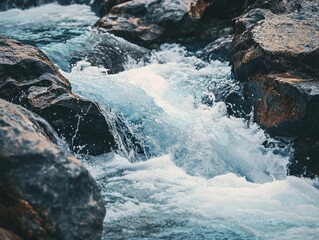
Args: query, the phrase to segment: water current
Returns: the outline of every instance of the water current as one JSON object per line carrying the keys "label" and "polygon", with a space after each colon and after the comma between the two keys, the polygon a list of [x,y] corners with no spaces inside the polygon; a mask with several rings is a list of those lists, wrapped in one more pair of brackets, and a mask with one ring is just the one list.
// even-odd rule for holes
{"label": "water current", "polygon": [[[115,74],[109,74],[108,69],[92,64],[84,56],[97,42],[101,41],[101,35],[90,28],[98,18],[91,12],[89,7],[80,5],[62,6],[51,4],[27,10],[12,10],[0,13],[0,33],[38,47],[44,51],[70,81],[75,93],[97,102],[121,115],[134,135],[142,142],[147,154],[146,159],[134,158],[135,154],[110,153],[95,157],[91,156],[82,156],[83,162],[100,186],[107,210],[104,222],[104,239],[319,239],[319,201],[318,180],[311,180],[287,175],[288,154],[278,154],[278,149],[264,147],[264,142],[277,142],[269,137],[255,124],[242,119],[227,116],[226,106],[221,97],[226,90],[239,88],[238,84],[231,77],[230,64],[217,61],[205,62],[198,58],[196,54],[177,44],[165,44],[150,53],[147,61],[136,61],[128,55],[122,72]],[[104,34],[103,39],[118,44],[117,51],[121,52],[121,46],[133,48],[132,44],[111,35]],[[210,98],[211,107],[202,102],[203,97]]]}

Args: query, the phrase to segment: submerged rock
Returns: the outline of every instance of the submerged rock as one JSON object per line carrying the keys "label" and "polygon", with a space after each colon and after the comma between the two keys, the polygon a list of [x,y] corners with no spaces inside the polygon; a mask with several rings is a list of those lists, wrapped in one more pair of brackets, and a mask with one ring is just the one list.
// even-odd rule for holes
{"label": "submerged rock", "polygon": [[215,60],[219,60],[223,62],[228,61],[230,60],[229,55],[229,50],[231,46],[233,36],[231,35],[227,35],[229,36],[219,38],[213,42],[209,44],[204,48],[200,57],[204,60],[207,61]]}
{"label": "submerged rock", "polygon": [[90,0],[1,0],[0,3],[0,11],[5,11],[9,9],[16,8],[23,9],[27,9],[31,7],[34,7],[39,6],[44,4],[53,3],[57,3],[62,5],[79,4],[89,4],[90,2]]}
{"label": "submerged rock", "polygon": [[75,64],[79,61],[85,59],[89,62],[94,66],[101,66],[107,69],[108,74],[115,74],[125,70],[125,65],[131,62],[137,63],[140,62],[147,62],[151,53],[148,49],[130,43],[122,39],[117,38],[113,35],[107,33],[103,34],[96,33],[92,34],[93,38],[91,39],[90,46],[91,48],[84,51],[79,50],[76,55],[77,56],[72,58],[72,63]]}
{"label": "submerged rock", "polygon": [[[224,19],[222,25],[219,29],[225,28],[225,22],[230,23],[230,19],[238,14],[243,9],[242,5],[247,1],[241,0],[237,1],[231,0],[174,0],[170,1],[166,0],[162,1],[158,0],[136,0],[126,2],[116,5],[109,10],[108,14],[99,20],[94,26],[124,38],[131,42],[148,47],[154,47],[158,44],[169,41],[182,41],[186,42],[207,40],[212,42],[211,29],[212,25],[206,23],[213,19]],[[213,30],[219,25],[213,24]]]}
{"label": "submerged rock", "polygon": [[95,182],[88,172],[76,158],[72,156],[49,140],[50,136],[55,134],[46,121],[29,111],[19,106],[0,100],[0,227],[0,239],[58,239],[75,240],[100,239],[102,232],[103,220],[105,213],[104,205]]}
{"label": "submerged rock", "polygon": [[311,78],[299,78],[292,75],[284,74],[285,75],[274,74],[272,75],[259,75],[252,78],[245,84],[245,96],[247,100],[249,100],[254,107],[254,115],[255,119],[260,125],[271,133],[282,136],[293,137],[313,137],[319,135],[319,126],[318,122],[319,118],[319,85],[318,80]]}
{"label": "submerged rock", "polygon": [[[64,138],[71,147],[73,151],[95,155],[107,152],[121,148],[118,143],[127,142],[126,136],[122,136],[117,133],[117,129],[126,129],[124,122],[119,119],[115,114],[108,110],[103,109],[97,104],[93,102],[82,98],[72,93],[70,84],[67,79],[62,76],[57,69],[41,51],[31,46],[23,45],[19,42],[4,37],[0,37],[0,98],[4,99],[13,103],[21,105],[46,119],[58,133],[60,137]],[[117,139],[113,136],[117,134]]]}

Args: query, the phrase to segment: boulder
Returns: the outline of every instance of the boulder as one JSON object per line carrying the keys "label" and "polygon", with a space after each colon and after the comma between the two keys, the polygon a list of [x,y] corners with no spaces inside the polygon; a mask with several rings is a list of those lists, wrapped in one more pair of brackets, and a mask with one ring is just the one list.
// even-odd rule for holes
{"label": "boulder", "polygon": [[[230,19],[238,14],[243,10],[242,5],[248,1],[242,0],[186,0],[134,0],[113,6],[108,14],[100,19],[94,26],[101,30],[110,32],[115,35],[123,38],[131,42],[148,47],[155,47],[160,43],[172,41],[178,42],[211,41],[215,40],[216,36],[212,36],[210,27],[220,29],[225,28],[225,21],[229,27],[231,23]],[[206,23],[217,19],[222,19],[222,28],[215,24],[208,24]]]}
{"label": "boulder", "polygon": [[314,137],[319,135],[319,126],[318,122],[319,116],[319,83],[318,79],[312,78],[302,78],[287,74],[270,74],[268,75],[258,75],[251,78],[244,86],[244,94],[245,98],[254,108],[254,119],[265,129],[274,135],[289,137]]}
{"label": "boulder", "polygon": [[319,166],[318,143],[319,127],[318,123],[319,115],[319,44],[318,40],[319,36],[319,1],[306,1],[257,0],[244,14],[236,19],[236,31],[230,50],[230,54],[233,71],[236,78],[244,83],[244,108],[248,105],[253,107],[254,113],[254,120],[258,123],[273,136],[296,138],[293,143],[295,150],[291,160],[290,173],[299,176],[313,177],[319,174]]}
{"label": "boulder", "polygon": [[230,60],[229,55],[229,50],[231,46],[233,36],[231,35],[227,35],[229,36],[219,38],[213,42],[209,44],[203,49],[201,54],[200,56],[203,60],[208,61],[214,60],[218,60],[223,62],[228,61]]}
{"label": "boulder", "polygon": [[[245,82],[245,96],[251,103],[254,107],[255,119],[261,126],[280,135],[301,136],[309,136],[318,132],[319,127],[314,124],[318,114],[315,108],[316,102],[318,98],[319,62],[315,59],[319,59],[319,25],[314,16],[301,10],[297,13],[273,14],[270,10],[264,9],[253,9],[236,20],[236,33],[230,50],[233,72],[238,80]],[[310,5],[306,4],[301,9],[308,9]]]}
{"label": "boulder", "polygon": [[85,153],[96,155],[114,150],[123,148],[123,143],[133,142],[126,137],[130,134],[123,135],[118,133],[121,129],[128,130],[125,124],[122,120],[109,110],[104,109],[94,102],[84,99],[72,93],[70,84],[67,79],[62,76],[58,70],[41,51],[31,46],[23,45],[19,42],[4,37],[0,37],[0,98],[4,99],[10,102],[21,105],[46,119],[58,133],[60,137],[64,138],[74,152]]}
{"label": "boulder", "polygon": [[63,149],[52,143],[49,139],[56,134],[46,121],[35,114],[19,106],[0,100],[0,225],[0,233],[1,239],[54,239],[79,240],[97,239],[101,237],[105,211],[104,204],[95,182],[88,172],[76,158],[70,155]]}
{"label": "boulder", "polygon": [[91,48],[86,51],[80,51],[76,54],[76,58],[71,59],[73,64],[85,59],[89,62],[94,66],[101,66],[107,69],[108,74],[115,74],[121,72],[125,70],[125,65],[131,62],[148,62],[152,52],[148,49],[130,43],[122,39],[119,39],[114,36],[110,34],[105,34],[95,33],[92,44],[90,46]]}
{"label": "boulder", "polygon": [[305,74],[316,77],[319,76],[319,64],[316,60],[319,56],[319,44],[318,40],[319,34],[319,27],[314,21],[296,19],[288,16],[279,16],[268,13],[268,18],[257,23],[251,28],[236,36],[231,49],[232,57],[233,69],[237,79],[245,81],[256,74],[265,73],[263,74],[274,73],[289,73],[295,75]]}
{"label": "boulder", "polygon": [[31,7],[34,7],[39,6],[45,4],[52,3],[56,2],[62,5],[79,4],[89,4],[90,2],[90,0],[1,0],[0,3],[0,11],[5,11],[9,9],[16,8],[23,9],[27,9]]}

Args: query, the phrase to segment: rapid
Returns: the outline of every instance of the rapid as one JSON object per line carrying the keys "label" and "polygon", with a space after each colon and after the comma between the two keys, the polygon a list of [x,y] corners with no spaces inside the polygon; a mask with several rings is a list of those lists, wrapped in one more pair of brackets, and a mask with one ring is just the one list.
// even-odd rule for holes
{"label": "rapid", "polygon": [[74,93],[95,101],[119,114],[129,126],[130,130],[142,144],[145,153],[142,157],[132,151],[120,151],[98,156],[79,156],[100,187],[107,210],[104,222],[104,232],[103,239],[319,239],[319,181],[287,175],[287,166],[291,147],[271,138],[254,122],[228,116],[226,105],[223,100],[228,91],[241,89],[238,84],[231,76],[230,64],[217,61],[205,62],[198,58],[196,52],[190,51],[178,44],[162,44],[159,49],[151,51],[147,59],[134,60],[134,56],[127,54],[123,72],[109,75],[109,70],[94,64],[84,57],[83,52],[89,51],[95,43],[101,41],[101,35],[112,44],[117,43],[119,54],[123,45],[134,50],[132,44],[109,34],[100,34],[91,28],[97,18],[88,6],[79,5],[63,6],[51,4],[27,10],[11,10],[0,13],[0,34],[5,35],[38,47],[58,66],[65,77],[71,82]]}

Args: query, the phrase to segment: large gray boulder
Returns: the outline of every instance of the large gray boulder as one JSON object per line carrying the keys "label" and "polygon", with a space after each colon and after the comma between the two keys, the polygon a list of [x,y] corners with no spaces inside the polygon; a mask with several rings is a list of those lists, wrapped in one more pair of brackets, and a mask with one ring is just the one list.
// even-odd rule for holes
{"label": "large gray boulder", "polygon": [[70,155],[63,149],[52,143],[57,135],[46,121],[33,113],[19,106],[0,100],[0,230],[0,239],[54,239],[77,240],[100,239],[102,233],[103,221],[105,210],[103,201],[100,195],[96,184],[88,172],[76,158]]}

